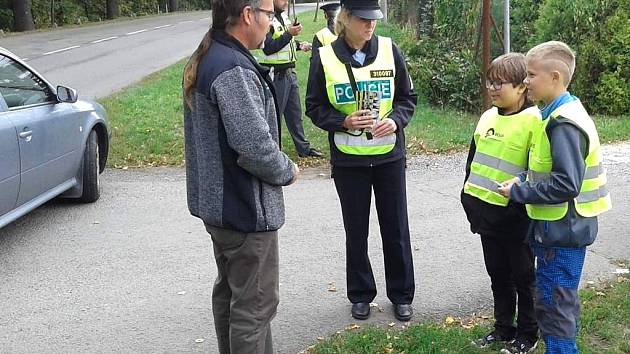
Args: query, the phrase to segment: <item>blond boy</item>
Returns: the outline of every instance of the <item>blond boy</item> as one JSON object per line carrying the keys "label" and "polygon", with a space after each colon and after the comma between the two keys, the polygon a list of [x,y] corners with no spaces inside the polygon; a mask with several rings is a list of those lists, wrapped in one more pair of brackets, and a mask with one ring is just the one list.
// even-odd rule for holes
{"label": "blond boy", "polygon": [[586,247],[594,242],[598,229],[597,216],[611,208],[610,195],[606,187],[606,178],[602,163],[601,149],[596,127],[578,98],[570,94],[567,89],[575,69],[575,57],[573,52],[565,43],[553,41],[540,44],[531,49],[526,55],[528,75],[524,82],[534,100],[542,102],[543,129],[534,138],[529,157],[529,168],[525,181],[524,176],[505,182],[500,192],[513,201],[526,204],[528,215],[534,221],[529,233],[532,247],[537,260],[536,278],[536,312],[538,324],[545,343],[546,353],[577,353],[576,337],[578,332],[579,310],[578,286],[584,262]]}

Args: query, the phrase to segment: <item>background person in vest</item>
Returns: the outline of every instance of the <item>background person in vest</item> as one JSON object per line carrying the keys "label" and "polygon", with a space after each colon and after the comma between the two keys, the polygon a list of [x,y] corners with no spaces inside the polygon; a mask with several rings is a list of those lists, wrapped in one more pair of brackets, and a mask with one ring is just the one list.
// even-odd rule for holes
{"label": "background person in vest", "polygon": [[284,207],[282,186],[294,183],[298,171],[296,165],[278,148],[279,132],[279,118],[276,112],[268,70],[258,65],[248,50],[262,45],[268,27],[274,14],[272,0],[212,0],[213,17],[212,26],[187,64],[184,74],[184,96],[185,148],[188,206],[191,214],[202,219],[212,239],[218,272],[212,295],[212,307],[220,354],[241,353],[273,353],[270,324],[277,311],[279,287],[278,266],[278,229],[284,224]]}
{"label": "background person in vest", "polygon": [[334,2],[336,3],[328,3],[321,6],[320,8],[324,13],[325,18],[327,22],[327,26],[318,31],[314,36],[312,43],[312,55],[317,55],[320,47],[330,44],[337,39],[334,28],[336,14],[338,13],[341,4]]}
{"label": "background person in vest", "polygon": [[[528,352],[536,347],[538,332],[534,308],[534,259],[531,249],[526,241],[526,234],[530,223],[524,205],[510,201],[499,193],[497,181],[504,181],[517,176],[527,170],[528,154],[532,137],[541,125],[540,111],[527,97],[527,90],[523,82],[527,75],[525,56],[519,53],[507,53],[492,61],[486,74],[486,84],[494,106],[482,114],[472,139],[467,161],[465,182],[461,195],[461,201],[469,221],[471,231],[480,235],[486,269],[491,279],[491,286],[494,302],[494,312],[495,324],[492,332],[474,342],[479,347],[484,348],[495,342],[504,342],[509,353]],[[518,311],[517,326],[513,322]]]}
{"label": "background person in vest", "polygon": [[[383,18],[377,0],[344,0],[335,26],[340,38],[328,46],[321,47],[311,63],[306,101],[307,114],[317,126],[329,132],[332,172],[341,205],[346,236],[347,295],[352,305],[352,316],[357,319],[367,319],[370,313],[369,303],[375,298],[377,291],[368,255],[368,231],[372,188],[374,192],[383,247],[388,299],[394,304],[394,313],[397,319],[407,322],[413,315],[412,303],[415,290],[414,273],[408,223],[405,174],[405,138],[403,130],[413,116],[417,100],[402,54],[389,38],[373,36],[377,19]],[[371,110],[358,110],[353,86],[360,91],[378,92],[380,103],[373,116]]]}
{"label": "background person in vest", "polygon": [[298,49],[307,52],[311,50],[311,44],[293,39],[302,32],[302,25],[292,24],[285,11],[288,6],[288,0],[274,0],[275,16],[266,37],[262,51],[255,51],[257,59],[262,65],[273,68],[273,79],[279,112],[283,115],[299,157],[312,157],[321,158],[325,156],[318,150],[311,147],[309,142],[305,136],[302,120],[302,111],[297,76],[294,71],[297,58],[296,51]]}
{"label": "background person in vest", "polygon": [[599,138],[594,124],[579,100],[566,91],[575,69],[575,58],[571,49],[564,43],[554,41],[543,43],[531,49],[526,55],[528,75],[525,82],[533,98],[546,104],[542,110],[543,128],[534,139],[529,160],[529,169],[525,183],[519,177],[504,183],[500,190],[503,195],[518,203],[526,203],[528,215],[534,220],[531,229],[532,246],[537,259],[536,280],[537,287],[536,308],[538,324],[545,342],[546,353],[577,353],[576,338],[578,330],[579,308],[578,287],[584,262],[586,247],[594,242],[598,229],[597,216],[611,208],[610,195],[606,187],[606,177],[603,169]]}

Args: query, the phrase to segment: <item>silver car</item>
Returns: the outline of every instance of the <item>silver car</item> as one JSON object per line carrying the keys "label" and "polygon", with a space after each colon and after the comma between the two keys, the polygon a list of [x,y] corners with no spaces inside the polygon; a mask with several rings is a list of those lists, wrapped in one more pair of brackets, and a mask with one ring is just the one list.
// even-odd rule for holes
{"label": "silver car", "polygon": [[99,175],[105,168],[109,147],[110,132],[105,111],[99,103],[77,100],[77,91],[63,86],[54,87],[32,68],[10,52],[0,46],[0,228],[20,217],[56,196],[69,197],[88,204],[99,199]]}

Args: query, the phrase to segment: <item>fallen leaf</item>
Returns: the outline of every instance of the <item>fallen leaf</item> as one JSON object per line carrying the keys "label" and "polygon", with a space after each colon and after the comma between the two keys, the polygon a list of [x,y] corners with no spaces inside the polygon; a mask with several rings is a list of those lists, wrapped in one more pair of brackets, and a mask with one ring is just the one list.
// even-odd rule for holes
{"label": "fallen leaf", "polygon": [[602,292],[598,292],[600,291],[596,292],[597,297],[598,296],[602,296],[602,297],[606,296],[606,294]]}
{"label": "fallen leaf", "polygon": [[455,323],[455,319],[451,316],[447,316],[445,320],[445,324],[450,325],[454,324]]}
{"label": "fallen leaf", "polygon": [[354,330],[362,328],[360,327],[362,326],[355,324],[353,324],[351,325],[347,327],[346,326],[346,330]]}
{"label": "fallen leaf", "polygon": [[328,284],[328,291],[331,292],[337,292],[337,290],[335,282],[331,282],[329,283]]}
{"label": "fallen leaf", "polygon": [[326,338],[319,336],[321,337],[317,337],[317,340],[320,341],[322,341]]}
{"label": "fallen leaf", "polygon": [[395,325],[395,323],[394,322],[390,322],[388,325],[390,326],[388,327],[394,327]]}

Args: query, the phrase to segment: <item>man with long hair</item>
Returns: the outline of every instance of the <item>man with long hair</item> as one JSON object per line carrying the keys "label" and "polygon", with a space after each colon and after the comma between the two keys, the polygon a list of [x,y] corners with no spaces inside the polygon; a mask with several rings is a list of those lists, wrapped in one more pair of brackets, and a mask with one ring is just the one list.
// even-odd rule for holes
{"label": "man with long hair", "polygon": [[279,149],[279,121],[271,82],[267,70],[258,64],[248,50],[261,48],[274,13],[273,0],[212,0],[213,24],[186,66],[183,79],[186,165],[188,206],[191,214],[202,219],[212,239],[218,272],[212,295],[212,306],[219,350],[221,354],[238,353],[273,353],[270,323],[275,314],[279,300],[278,251],[278,229],[284,224],[284,207],[282,187],[295,182],[298,172],[297,166]]}

